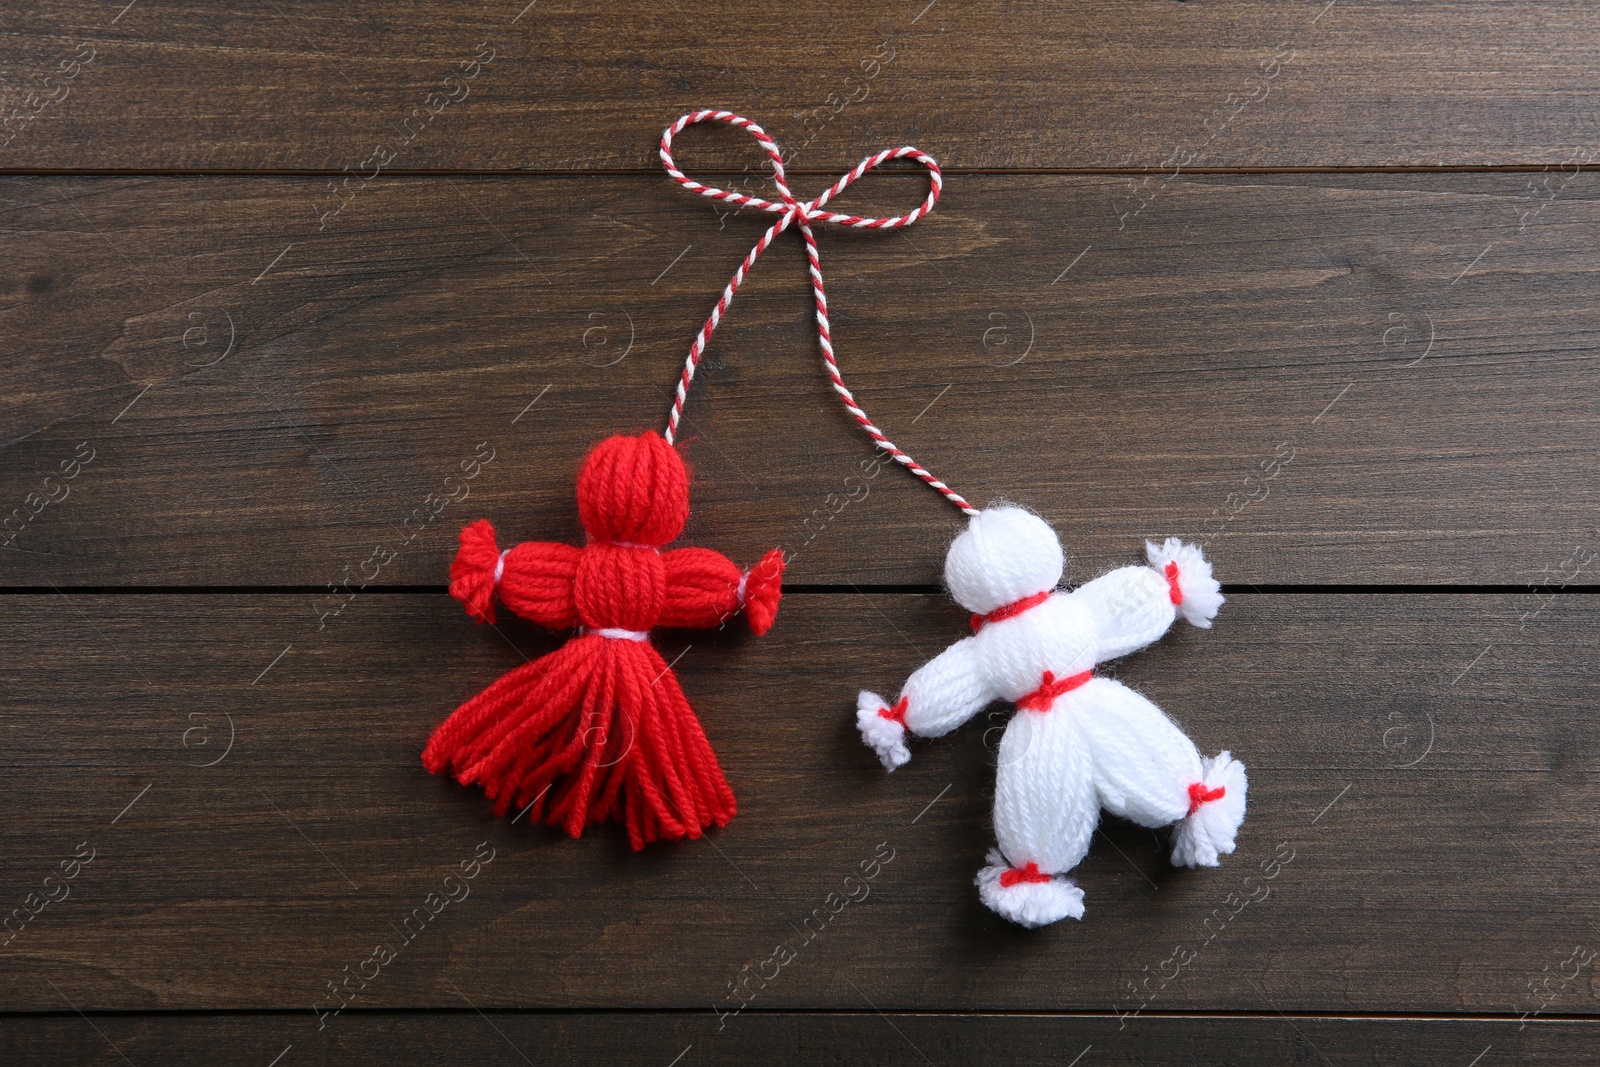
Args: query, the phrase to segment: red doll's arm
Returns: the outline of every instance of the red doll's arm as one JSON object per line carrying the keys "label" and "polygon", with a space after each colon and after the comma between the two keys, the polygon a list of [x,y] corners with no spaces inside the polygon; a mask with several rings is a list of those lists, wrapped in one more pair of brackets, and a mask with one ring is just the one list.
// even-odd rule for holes
{"label": "red doll's arm", "polygon": [[578,624],[573,585],[581,550],[566,544],[543,542],[525,542],[512,547],[503,556],[496,546],[494,530],[488,520],[478,520],[461,531],[460,548],[451,568],[451,594],[461,601],[469,615],[480,622],[494,622],[494,596],[497,591],[504,604],[518,615],[552,629],[570,628]]}
{"label": "red doll's arm", "polygon": [[668,627],[709,628],[717,626],[742,608],[752,631],[758,635],[766,633],[774,621],[780,596],[784,561],[781,551],[774,549],[747,573],[741,573],[732,561],[713,550],[690,547],[664,552],[662,558],[666,573],[666,598],[658,625]]}

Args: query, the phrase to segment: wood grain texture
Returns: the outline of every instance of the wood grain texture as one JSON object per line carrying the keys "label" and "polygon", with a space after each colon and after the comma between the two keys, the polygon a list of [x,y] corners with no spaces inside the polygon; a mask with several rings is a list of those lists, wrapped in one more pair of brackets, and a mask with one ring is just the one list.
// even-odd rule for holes
{"label": "wood grain texture", "polygon": [[158,1063],[172,1067],[261,1067],[282,1054],[278,1067],[318,1062],[389,1067],[392,1063],[511,1064],[526,1062],[598,1063],[663,1067],[680,1054],[683,1066],[783,1061],[810,1064],[869,1063],[891,1067],[924,1067],[928,1063],[1003,1063],[1026,1067],[1064,1067],[1078,1054],[1085,1065],[1228,1064],[1232,1067],[1275,1067],[1293,1063],[1466,1064],[1489,1049],[1481,1063],[1572,1064],[1585,1062],[1600,1033],[1595,1021],[1533,1020],[1523,1029],[1516,1020],[1389,1020],[1308,1018],[1144,1018],[1120,1030],[1116,1019],[1037,1016],[889,1014],[754,1014],[738,1018],[720,1031],[710,1013],[667,1014],[647,1013],[477,1014],[466,1008],[450,1013],[354,1014],[321,1031],[301,1016],[217,1014],[190,1016],[69,1015],[0,1020],[0,1051],[11,1062],[45,1067],[120,1062],[112,1046],[135,1064]]}
{"label": "wood grain texture", "polygon": [[[1524,175],[1187,177],[1133,193],[1128,178],[957,176],[936,213],[904,234],[822,234],[841,363],[859,398],[896,441],[973,500],[1023,501],[1055,523],[1081,575],[1128,559],[1146,537],[1174,534],[1205,542],[1225,582],[1533,583],[1596,535],[1597,276],[1591,249],[1600,220],[1586,173],[1547,193]],[[513,539],[575,535],[572,477],[583,451],[605,434],[660,425],[683,353],[728,274],[760,232],[761,219],[724,217],[659,177],[520,178],[380,179],[319,228],[324,182],[289,178],[14,179],[0,186],[4,225],[13,231],[0,324],[19,344],[0,374],[0,512],[7,515],[0,584],[224,584],[441,583],[459,525],[487,514]],[[686,453],[696,472],[692,537],[745,561],[783,544],[796,582],[934,583],[957,514],[903,471],[880,467],[821,375],[798,243],[786,241],[759,264],[714,340],[687,410]],[[905,176],[868,179],[851,204],[886,214],[917,201],[921,184]],[[96,457],[69,486],[48,480],[83,442]],[[468,487],[458,481],[481,441],[497,456]],[[382,544],[398,553],[376,576],[362,566]]]}
{"label": "wood grain texture", "polygon": [[[95,851],[64,899],[43,907],[0,951],[4,1011],[63,1011],[54,984],[85,1009],[331,1009],[328,983],[362,970],[380,943],[397,946],[353,1008],[633,1008],[862,1010],[860,989],[882,1011],[1223,1011],[1594,1014],[1600,986],[1573,946],[1600,947],[1594,711],[1600,604],[1569,594],[1527,620],[1527,597],[1246,595],[1233,597],[1210,633],[1183,628],[1115,672],[1174,714],[1206,752],[1229,746],[1250,767],[1251,805],[1238,850],[1219,870],[1173,871],[1154,832],[1108,822],[1078,873],[1088,917],[1029,933],[983,910],[970,883],[986,849],[999,707],[886,776],[857,738],[850,715],[858,686],[885,691],[966,628],[958,610],[935,595],[790,596],[771,635],[693,634],[664,641],[741,801],[739,818],[707,841],[631,854],[619,833],[595,832],[578,842],[491,817],[481,796],[424,774],[417,755],[429,730],[459,701],[555,641],[512,622],[475,628],[444,595],[363,596],[321,630],[308,598],[271,595],[8,596],[0,636],[0,724],[7,755],[0,800],[9,816],[0,877],[11,910],[75,852]],[[493,856],[456,904],[426,904],[482,841]],[[729,997],[782,946],[794,953],[760,989]],[[423,906],[438,912],[402,942],[401,924]]]}
{"label": "wood grain texture", "polygon": [[[753,1063],[1573,1064],[1590,1061],[1600,1025],[1600,739],[1593,729],[1600,636],[1596,588],[1600,478],[1595,85],[1600,8],[1586,0],[1086,0],[1068,5],[945,0],[804,5],[282,0],[65,0],[0,14],[0,745],[0,1064]],[[505,540],[577,538],[572,475],[595,439],[660,424],[689,339],[766,220],[717,211],[664,180],[654,150],[663,125],[700,106],[737,109],[776,135],[803,198],[878,148],[915,143],[947,167],[946,199],[912,231],[820,235],[845,378],[893,439],[976,502],[1020,501],[1048,517],[1069,549],[1069,583],[1135,558],[1146,536],[1202,541],[1233,593],[1212,632],[1185,627],[1110,671],[1164,706],[1208,753],[1227,746],[1250,767],[1250,817],[1220,870],[1172,871],[1157,833],[1108,821],[1078,871],[1087,919],[1023,932],[983,909],[970,882],[988,846],[999,706],[886,776],[852,729],[856,690],[887,691],[966,628],[935,586],[957,514],[902,471],[879,464],[822,379],[798,241],[789,234],[755,272],[711,346],[689,405],[683,445],[696,477],[688,541],[745,561],[783,545],[792,589],[773,631],[660,634],[739,797],[740,816],[705,840],[633,854],[612,827],[578,841],[492,816],[482,796],[423,773],[420,745],[457,703],[561,639],[513,619],[478,628],[440,592],[459,526],[487,514]],[[715,184],[766,193],[755,145],[730,130],[682,134],[679,163]],[[846,209],[888,216],[919,201],[924,181],[892,167],[846,194]],[[1508,586],[1529,591],[1334,595],[1327,585]]]}
{"label": "wood grain texture", "polygon": [[7,89],[0,165],[14,170],[109,169],[361,170],[377,148],[393,169],[592,169],[650,166],[660,129],[686,110],[726,106],[766,124],[803,166],[842,170],[877,148],[913,141],[955,168],[1328,166],[1559,164],[1596,144],[1590,62],[1600,14],[1587,0],[1540,0],[1487,4],[1458,0],[1310,0],[1290,5],[1262,0],[1194,4],[1100,1],[1072,5],[898,1],[792,5],[510,2],[466,7],[437,0],[405,6],[289,0],[216,6],[199,2],[108,4],[76,1],[9,11],[0,53]]}

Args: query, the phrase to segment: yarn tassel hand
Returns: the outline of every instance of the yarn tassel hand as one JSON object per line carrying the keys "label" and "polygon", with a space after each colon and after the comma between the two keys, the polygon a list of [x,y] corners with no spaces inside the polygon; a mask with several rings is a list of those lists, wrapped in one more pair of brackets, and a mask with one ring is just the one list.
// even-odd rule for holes
{"label": "yarn tassel hand", "polygon": [[462,531],[460,549],[451,570],[451,591],[475,620],[493,623],[495,596],[514,613],[552,629],[578,628],[580,634],[555,651],[513,670],[456,710],[432,735],[422,756],[425,768],[483,788],[499,815],[524,810],[577,838],[589,824],[621,820],[635,850],[652,841],[697,838],[708,825],[724,826],[736,813],[736,803],[714,753],[670,666],[648,640],[653,627],[714,628],[742,609],[754,634],[764,634],[775,620],[785,561],[776,549],[745,574],[721,554],[702,548],[662,549],[680,534],[688,515],[688,473],[674,448],[654,432],[606,439],[587,456],[578,479],[579,515],[589,539],[585,547],[530,541],[500,552],[490,522],[481,519]]}

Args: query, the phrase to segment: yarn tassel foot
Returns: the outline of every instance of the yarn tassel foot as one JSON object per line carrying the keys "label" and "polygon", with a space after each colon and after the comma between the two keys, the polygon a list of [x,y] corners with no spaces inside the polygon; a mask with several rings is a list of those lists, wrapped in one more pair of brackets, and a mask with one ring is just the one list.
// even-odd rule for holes
{"label": "yarn tassel foot", "polygon": [[463,785],[478,785],[493,802],[497,816],[524,811],[577,838],[591,823],[623,821],[634,850],[656,841],[698,838],[708,825],[724,826],[736,813],[735,800],[706,737],[668,665],[648,642],[611,639],[592,633],[572,639],[560,649],[513,670],[456,710],[435,731],[422,754],[425,768],[432,773],[449,773]]}
{"label": "yarn tassel foot", "polygon": [[1217,757],[1203,761],[1202,781],[1190,787],[1191,812],[1174,826],[1171,861],[1174,866],[1219,866],[1220,856],[1234,852],[1237,831],[1244,818],[1246,806],[1247,778],[1244,766],[1224,750]]}
{"label": "yarn tassel foot", "polygon": [[1081,919],[1084,913],[1083,892],[1073,881],[1062,875],[1050,875],[1040,872],[1033,862],[1019,868],[1012,867],[998,850],[991,850],[987,857],[989,865],[980,870],[975,880],[982,902],[1002,917],[1020,925],[1031,928],[1047,925],[1065,918]]}

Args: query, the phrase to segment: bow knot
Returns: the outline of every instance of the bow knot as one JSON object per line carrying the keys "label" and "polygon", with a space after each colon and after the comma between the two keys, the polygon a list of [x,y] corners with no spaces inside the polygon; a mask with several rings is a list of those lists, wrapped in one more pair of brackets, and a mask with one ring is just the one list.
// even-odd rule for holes
{"label": "bow knot", "polygon": [[789,206],[788,214],[803,222],[808,222],[819,217],[813,202],[799,202],[792,199],[788,200]]}
{"label": "bow knot", "polygon": [[[689,387],[707,343],[748,271],[778,235],[793,224],[804,239],[815,303],[819,343],[830,382],[852,416],[879,447],[970,516],[978,511],[894,445],[870,420],[843,383],[833,351],[819,250],[811,224],[818,221],[857,229],[888,229],[909,226],[932,210],[942,192],[942,177],[937,160],[911,145],[887,149],[867,158],[810,202],[797,200],[787,183],[781,150],[759,125],[730,111],[702,110],[683,115],[663,132],[659,155],[668,174],[683,187],[706,197],[777,214],[777,220],[768,228],[738,267],[693,343],[679,381],[664,437],[668,445],[674,442]],[[707,121],[723,122],[749,132],[768,155],[778,201],[708,186],[686,176],[676,164],[671,152],[673,138],[689,125]],[[829,202],[871,170],[889,160],[911,158],[928,170],[930,189],[925,201],[903,216],[863,217],[826,210]]]}
{"label": "bow knot", "polygon": [[[854,228],[897,228],[910,225],[932,210],[942,192],[942,175],[936,159],[913,147],[904,146],[888,149],[868,158],[812,201],[799,201],[788,187],[781,150],[759,124],[728,111],[703,110],[684,115],[664,131],[660,146],[660,157],[668,174],[687,189],[705,196],[763,210],[803,222],[821,221]],[[677,166],[671,152],[672,140],[687,126],[706,121],[723,122],[749,132],[766,152],[772,167],[772,179],[779,196],[777,201],[705,185],[685,175]],[[869,171],[892,159],[911,158],[929,170],[930,191],[923,203],[905,215],[883,218],[862,217],[825,210],[827,204]]]}

